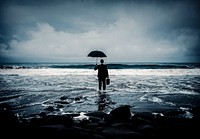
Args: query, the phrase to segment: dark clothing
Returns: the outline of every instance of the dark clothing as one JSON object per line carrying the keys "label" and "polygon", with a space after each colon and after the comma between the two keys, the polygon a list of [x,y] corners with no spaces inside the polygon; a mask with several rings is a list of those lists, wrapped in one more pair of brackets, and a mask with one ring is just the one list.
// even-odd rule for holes
{"label": "dark clothing", "polygon": [[108,77],[108,70],[106,65],[102,64],[100,65],[95,66],[95,70],[99,69],[98,70],[98,76],[97,74],[98,78],[104,78]]}
{"label": "dark clothing", "polygon": [[105,79],[100,78],[98,79],[99,83],[99,90],[101,90],[101,87],[103,83],[103,90],[107,89],[106,88],[106,83]]}
{"label": "dark clothing", "polygon": [[103,83],[103,90],[107,89],[106,88],[106,78],[110,77],[109,76],[108,73],[108,69],[106,65],[102,64],[98,65],[96,65],[94,69],[95,70],[99,69],[98,70],[98,74],[97,75],[99,82],[99,90],[101,90],[101,87]]}

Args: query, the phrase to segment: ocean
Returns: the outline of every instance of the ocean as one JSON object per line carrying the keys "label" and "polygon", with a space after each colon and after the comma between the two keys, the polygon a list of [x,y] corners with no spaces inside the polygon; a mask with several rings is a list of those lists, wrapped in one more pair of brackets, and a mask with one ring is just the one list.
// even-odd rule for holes
{"label": "ocean", "polygon": [[15,113],[22,117],[31,117],[42,112],[58,115],[59,114],[89,112],[99,110],[108,113],[115,108],[124,105],[130,105],[131,113],[140,112],[149,112],[156,113],[168,110],[176,110],[185,111],[187,117],[191,117],[189,111],[194,107],[200,105],[200,63],[138,63],[124,62],[106,63],[109,71],[110,83],[105,92],[98,91],[98,86],[97,71],[94,71],[95,63],[81,63],[76,62],[72,63],[0,63],[0,104],[9,104]]}

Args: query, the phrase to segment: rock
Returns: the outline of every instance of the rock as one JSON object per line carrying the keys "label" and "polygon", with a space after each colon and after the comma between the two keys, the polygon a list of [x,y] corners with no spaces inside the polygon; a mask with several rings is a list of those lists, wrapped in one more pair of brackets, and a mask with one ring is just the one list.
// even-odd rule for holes
{"label": "rock", "polygon": [[11,110],[12,108],[13,107],[6,103],[1,103],[0,106],[1,109],[4,110]]}
{"label": "rock", "polygon": [[112,121],[112,116],[111,115],[101,111],[93,111],[95,112],[91,112],[84,114],[87,116],[91,117],[92,119],[92,116],[94,120],[94,117],[99,118],[106,121],[106,122],[111,123]]}
{"label": "rock", "polygon": [[138,131],[141,131],[139,132],[143,134],[143,135],[151,137],[152,136],[153,138],[155,131],[155,126],[151,125],[141,125],[137,127]]}
{"label": "rock", "polygon": [[118,127],[114,126],[116,127],[106,127],[103,131],[103,135],[107,138],[119,138],[124,139],[122,138],[129,139],[142,137],[142,134],[139,133],[135,131],[131,130],[127,128]]}
{"label": "rock", "polygon": [[190,111],[193,113],[193,119],[196,120],[200,121],[200,106],[197,106],[195,107]]}
{"label": "rock", "polygon": [[45,124],[61,124],[66,126],[70,126],[74,125],[74,122],[72,118],[66,115],[51,115],[47,117],[45,122],[47,123]]}
{"label": "rock", "polygon": [[128,105],[119,107],[113,110],[108,114],[100,111],[96,111],[85,114],[89,117],[81,120],[74,118],[80,114],[51,115],[45,113],[41,113],[31,118],[20,118],[13,112],[9,108],[8,110],[9,106],[3,104],[0,110],[0,128],[1,135],[5,136],[5,138],[9,138],[14,136],[16,138],[27,138],[27,135],[33,138],[39,138],[43,137],[48,138],[76,138],[99,139],[130,139],[151,138],[151,137],[156,139],[165,137],[166,138],[174,138],[195,137],[199,135],[198,130],[199,122],[198,115],[199,117],[199,107],[193,109],[194,116],[198,116],[195,118],[189,119],[187,118],[179,117],[177,112],[168,112],[168,116],[156,116],[150,113],[136,113],[132,116]]}
{"label": "rock", "polygon": [[132,114],[131,115],[130,108],[132,106],[126,105],[122,106],[121,106],[115,109],[114,109],[110,112],[110,116],[111,114],[112,116],[116,123],[117,122],[129,122],[131,118]]}

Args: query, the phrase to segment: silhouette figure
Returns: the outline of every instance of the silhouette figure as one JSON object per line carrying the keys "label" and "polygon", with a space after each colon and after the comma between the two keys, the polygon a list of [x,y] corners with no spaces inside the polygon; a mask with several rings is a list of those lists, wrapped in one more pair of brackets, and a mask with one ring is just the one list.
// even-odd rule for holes
{"label": "silhouette figure", "polygon": [[102,58],[100,61],[101,64],[99,65],[96,64],[95,68],[94,69],[94,70],[98,70],[98,74],[97,74],[99,85],[99,89],[100,91],[102,86],[103,86],[103,90],[106,90],[106,78],[109,78],[108,70],[107,65],[104,64],[104,60]]}

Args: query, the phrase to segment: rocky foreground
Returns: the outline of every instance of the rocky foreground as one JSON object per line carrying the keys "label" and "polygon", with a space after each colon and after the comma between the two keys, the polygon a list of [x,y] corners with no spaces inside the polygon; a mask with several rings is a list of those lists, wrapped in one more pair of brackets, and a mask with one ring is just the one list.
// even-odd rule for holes
{"label": "rocky foreground", "polygon": [[112,110],[109,114],[99,111],[90,112],[83,115],[79,114],[52,115],[48,115],[43,112],[34,117],[26,119],[25,118],[21,118],[16,115],[10,110],[9,106],[5,104],[0,104],[0,125],[1,137],[7,138],[11,137],[20,138],[36,138],[40,137],[49,138],[71,138],[104,139],[129,139],[152,138],[171,138],[169,139],[185,137],[196,138],[199,136],[200,112],[200,107],[196,107],[191,110],[193,117],[191,118],[185,118],[181,116],[185,112],[181,111],[167,111],[161,114],[154,114],[146,112],[136,113],[131,113],[129,107],[130,106],[122,106]]}

